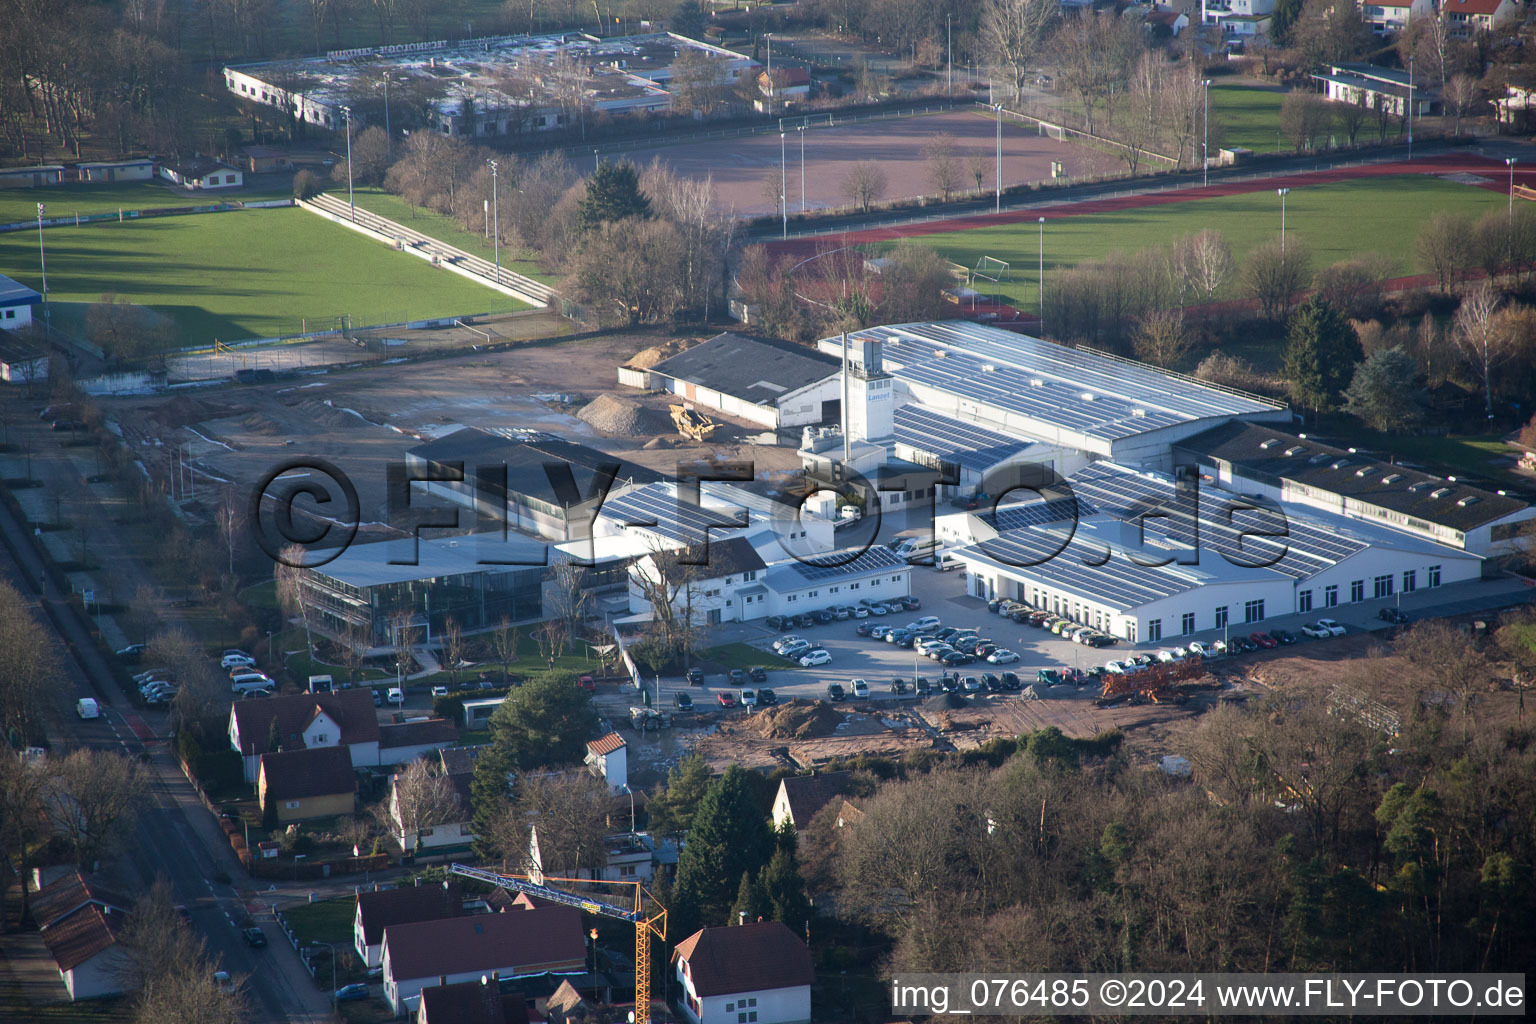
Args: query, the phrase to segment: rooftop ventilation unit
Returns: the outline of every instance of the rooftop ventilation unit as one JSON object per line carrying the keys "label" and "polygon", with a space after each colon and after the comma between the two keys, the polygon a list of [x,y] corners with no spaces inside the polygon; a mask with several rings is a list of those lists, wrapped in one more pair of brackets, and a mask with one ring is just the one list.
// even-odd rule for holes
{"label": "rooftop ventilation unit", "polygon": [[1091,392],[1082,392],[1080,398],[1086,402],[1091,402],[1095,400],[1095,395]]}
{"label": "rooftop ventilation unit", "polygon": [[1359,478],[1367,476],[1371,471],[1371,467],[1367,466],[1356,471],[1355,476]]}
{"label": "rooftop ventilation unit", "polygon": [[1132,409],[1132,416],[1136,418],[1145,418],[1147,414],[1147,409],[1140,407],[1136,407]]}
{"label": "rooftop ventilation unit", "polygon": [[1479,502],[1481,498],[1475,495],[1469,495],[1458,500],[1457,504],[1461,507],[1467,507]]}
{"label": "rooftop ventilation unit", "polygon": [[1411,492],[1417,492],[1432,486],[1432,481],[1427,481],[1421,480],[1410,484],[1407,489]]}
{"label": "rooftop ventilation unit", "polygon": [[1285,450],[1284,454],[1289,457],[1293,457],[1305,451],[1306,450],[1305,446],[1293,446]]}
{"label": "rooftop ventilation unit", "polygon": [[981,366],[982,371],[988,373],[995,372],[996,368],[994,364],[986,363]]}
{"label": "rooftop ventilation unit", "polygon": [[1271,438],[1262,442],[1259,446],[1262,450],[1267,450],[1279,443],[1279,439]]}
{"label": "rooftop ventilation unit", "polygon": [[947,358],[948,354],[947,350],[941,348],[935,350],[934,355],[937,358]]}
{"label": "rooftop ventilation unit", "polygon": [[1323,454],[1316,455],[1309,459],[1309,463],[1313,465],[1319,465],[1330,460],[1333,456],[1327,453],[1321,453]]}
{"label": "rooftop ventilation unit", "polygon": [[1431,493],[1431,498],[1441,498],[1447,496],[1452,492],[1452,488],[1438,488]]}
{"label": "rooftop ventilation unit", "polygon": [[1029,382],[1030,386],[1039,388],[1044,386],[1044,381],[1040,378],[1031,378]]}
{"label": "rooftop ventilation unit", "polygon": [[1402,475],[1397,473],[1392,473],[1382,478],[1382,484],[1391,484],[1403,479]]}
{"label": "rooftop ventilation unit", "polygon": [[1349,460],[1346,458],[1340,458],[1332,463],[1329,468],[1333,470],[1339,470],[1344,468],[1349,464]]}

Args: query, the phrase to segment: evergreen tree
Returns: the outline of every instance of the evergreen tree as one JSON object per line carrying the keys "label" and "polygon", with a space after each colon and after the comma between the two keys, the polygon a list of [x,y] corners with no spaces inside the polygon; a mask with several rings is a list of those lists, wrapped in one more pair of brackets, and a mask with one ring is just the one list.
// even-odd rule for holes
{"label": "evergreen tree", "polygon": [[558,765],[578,760],[598,724],[598,717],[587,694],[570,679],[555,675],[537,677],[513,689],[488,722],[496,744],[510,749],[517,768],[525,770],[548,765]]}
{"label": "evergreen tree", "polygon": [[1402,431],[1419,423],[1425,415],[1423,390],[1417,385],[1417,366],[1414,358],[1399,347],[1375,351],[1356,368],[1349,386],[1344,393],[1344,410],[1358,417],[1375,430],[1386,432]]}
{"label": "evergreen tree", "polygon": [[737,889],[730,880],[758,872],[769,859],[774,845],[767,819],[756,802],[745,770],[734,764],[706,791],[698,806],[680,856],[674,890],[676,936],[683,938],[703,924],[722,924],[730,909]]}
{"label": "evergreen tree", "polygon": [[1319,295],[1315,295],[1295,311],[1290,321],[1284,367],[1292,399],[1302,406],[1318,412],[1336,408],[1341,393],[1349,384],[1355,368],[1363,356],[1357,332],[1326,299]]}
{"label": "evergreen tree", "polygon": [[586,192],[578,206],[579,222],[584,229],[593,229],[603,223],[631,218],[648,218],[651,214],[650,199],[640,190],[637,169],[628,160],[615,163],[603,162],[586,182]]}
{"label": "evergreen tree", "polygon": [[281,750],[282,733],[278,720],[275,716],[271,721],[269,727],[267,741],[267,752],[277,752]]}
{"label": "evergreen tree", "polygon": [[768,901],[760,879],[743,872],[737,890],[735,900],[730,909],[728,924],[733,925],[754,923],[768,915]]}
{"label": "evergreen tree", "polygon": [[671,20],[671,31],[691,38],[702,39],[705,28],[705,16],[699,0],[680,0],[676,7]]}
{"label": "evergreen tree", "polygon": [[684,832],[688,830],[700,801],[710,785],[711,775],[707,761],[700,754],[692,754],[670,769],[665,789],[658,793],[648,802],[647,813],[651,831],[661,834]]}
{"label": "evergreen tree", "polygon": [[470,789],[472,828],[476,836],[472,845],[477,856],[488,861],[502,859],[502,851],[495,847],[490,837],[493,832],[492,823],[510,802],[510,791],[508,777],[515,767],[514,755],[510,748],[500,744],[493,744],[482,749],[475,759]]}
{"label": "evergreen tree", "polygon": [[768,864],[759,875],[760,885],[766,905],[766,917],[783,923],[798,933],[804,930],[812,913],[795,852],[780,845],[774,852]]}

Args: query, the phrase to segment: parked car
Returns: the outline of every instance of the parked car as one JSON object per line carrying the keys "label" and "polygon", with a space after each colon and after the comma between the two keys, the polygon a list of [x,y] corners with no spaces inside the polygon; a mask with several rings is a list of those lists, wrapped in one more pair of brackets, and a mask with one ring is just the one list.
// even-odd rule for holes
{"label": "parked car", "polygon": [[334,997],[337,1002],[361,1001],[368,999],[368,985],[361,983],[354,983],[342,987],[336,990]]}
{"label": "parked car", "polygon": [[682,711],[691,711],[693,708],[693,699],[687,692],[677,692],[674,697],[674,703],[677,708]]}
{"label": "parked car", "polygon": [[1408,617],[1395,607],[1388,606],[1381,609],[1378,613],[1378,618],[1386,622],[1394,624],[1402,624],[1408,621]]}
{"label": "parked car", "polygon": [[859,622],[856,628],[856,635],[863,637],[869,637],[872,630],[876,627],[872,624],[867,622]]}
{"label": "parked car", "polygon": [[1052,669],[1042,669],[1037,671],[1036,682],[1044,685],[1051,686],[1058,685],[1063,681],[1059,671]]}
{"label": "parked car", "polygon": [[433,686],[431,689],[431,694],[434,698],[439,697],[446,697],[449,691],[447,686]]}
{"label": "parked car", "polygon": [[378,688],[371,688],[371,695],[375,707],[382,707],[384,700],[384,694],[382,690]]}
{"label": "parked car", "polygon": [[932,686],[927,678],[922,676],[917,676],[914,680],[914,691],[917,696],[922,697],[930,696],[932,692]]}
{"label": "parked car", "polygon": [[247,945],[253,948],[264,948],[267,944],[267,940],[265,935],[261,928],[252,926],[242,930],[242,936]]}
{"label": "parked car", "polygon": [[804,667],[812,667],[827,664],[831,661],[831,656],[825,649],[816,649],[810,651],[799,659],[800,664]]}
{"label": "parked car", "polygon": [[117,656],[125,661],[135,663],[140,662],[147,649],[147,645],[142,643],[135,643],[127,646],[115,652]]}
{"label": "parked car", "polygon": [[747,676],[745,670],[738,668],[731,668],[728,673],[728,680],[730,685],[735,686],[739,686],[746,681]]}
{"label": "parked car", "polygon": [[1278,642],[1271,637],[1266,633],[1257,631],[1249,635],[1249,640],[1256,644],[1260,649],[1272,649],[1278,646]]}
{"label": "parked car", "polygon": [[1022,689],[1022,682],[1019,676],[1012,671],[1002,672],[1000,677],[1004,690],[1010,692],[1016,692]]}
{"label": "parked car", "polygon": [[857,619],[864,619],[868,617],[870,613],[868,608],[861,606],[853,606],[852,611],[853,617]]}
{"label": "parked car", "polygon": [[720,691],[716,693],[717,703],[723,708],[733,708],[737,705],[735,695],[728,691]]}
{"label": "parked car", "polygon": [[777,701],[777,697],[775,693],[771,688],[764,687],[757,690],[758,705],[762,706],[769,707],[776,705]]}
{"label": "parked car", "polygon": [[938,659],[941,664],[947,667],[952,667],[967,664],[974,660],[971,656],[959,651],[951,651],[946,653]]}
{"label": "parked car", "polygon": [[[1213,646],[1200,641],[1194,641],[1189,646],[1189,650],[1194,654],[1199,656],[1203,659],[1209,660],[1211,658],[1217,656],[1217,652],[1214,650]],[[1113,662],[1108,664],[1117,664]]]}
{"label": "parked car", "polygon": [[224,655],[220,661],[220,668],[227,670],[250,667],[257,664],[255,659],[242,653]]}
{"label": "parked car", "polygon": [[987,609],[989,613],[997,613],[999,609],[1006,599],[995,597],[987,601]]}
{"label": "parked car", "polygon": [[760,666],[755,666],[749,670],[748,676],[751,681],[757,683],[766,682],[768,677],[765,667]]}
{"label": "parked car", "polygon": [[1018,661],[1019,657],[1016,653],[1008,649],[998,649],[987,655],[987,661],[995,665],[1010,664]]}
{"label": "parked car", "polygon": [[830,610],[822,609],[811,613],[817,624],[828,624],[835,621],[835,616]]}
{"label": "parked car", "polygon": [[755,709],[758,703],[757,693],[752,689],[744,688],[739,691],[738,699],[740,703],[744,708]]}
{"label": "parked car", "polygon": [[942,690],[946,693],[953,693],[958,691],[960,684],[958,676],[947,673],[940,678],[939,685]]}
{"label": "parked car", "polygon": [[686,679],[689,684],[701,687],[704,683],[704,674],[700,668],[689,668],[686,673]]}
{"label": "parked car", "polygon": [[771,645],[772,649],[777,652],[781,652],[784,648],[797,643],[803,642],[803,638],[796,635],[791,634],[776,639]]}
{"label": "parked car", "polygon": [[974,676],[963,676],[960,682],[961,689],[965,692],[970,693],[974,693],[978,692],[982,689],[982,685],[979,679]]}
{"label": "parked car", "polygon": [[855,699],[868,699],[870,695],[870,691],[867,682],[861,678],[854,678],[851,683],[852,694]]}
{"label": "parked car", "polygon": [[1322,619],[1315,623],[1309,623],[1302,626],[1302,632],[1309,637],[1318,638],[1326,638],[1342,634],[1345,630],[1332,619]]}
{"label": "parked car", "polygon": [[386,698],[389,703],[402,706],[405,701],[405,695],[403,689],[398,687],[392,687],[388,689]]}
{"label": "parked car", "polygon": [[1277,628],[1270,632],[1270,636],[1280,644],[1285,645],[1293,644],[1297,641],[1297,637],[1292,633],[1286,630]]}
{"label": "parked car", "polygon": [[770,615],[764,621],[764,625],[768,628],[776,631],[780,629],[783,624],[784,620],[781,616],[775,615]]}
{"label": "parked car", "polygon": [[1001,680],[996,674],[990,673],[984,673],[981,678],[981,682],[983,686],[988,693],[999,693],[1003,691]]}
{"label": "parked car", "polygon": [[781,656],[789,660],[797,661],[814,647],[809,641],[801,640],[796,643],[783,648],[780,652]]}
{"label": "parked car", "polygon": [[905,680],[899,677],[892,679],[889,688],[890,692],[894,694],[901,695],[907,693],[907,684]]}
{"label": "parked car", "polygon": [[941,624],[939,617],[930,615],[921,617],[908,627],[918,630],[931,630],[939,628]]}
{"label": "parked car", "polygon": [[829,701],[838,702],[845,700],[846,696],[844,688],[839,683],[829,683],[827,689],[827,696]]}

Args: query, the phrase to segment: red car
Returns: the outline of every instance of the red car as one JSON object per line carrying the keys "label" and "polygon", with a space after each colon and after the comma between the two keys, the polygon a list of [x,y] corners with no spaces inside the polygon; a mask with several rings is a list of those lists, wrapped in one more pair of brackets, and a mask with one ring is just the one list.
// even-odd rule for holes
{"label": "red car", "polygon": [[583,675],[579,676],[578,684],[579,688],[589,693],[595,693],[596,687],[594,678],[590,675]]}
{"label": "red car", "polygon": [[717,693],[717,701],[721,707],[731,708],[736,706],[736,700],[733,693],[722,691]]}
{"label": "red car", "polygon": [[1278,647],[1278,642],[1266,633],[1260,632],[1255,632],[1249,635],[1249,639],[1263,649],[1272,649]]}

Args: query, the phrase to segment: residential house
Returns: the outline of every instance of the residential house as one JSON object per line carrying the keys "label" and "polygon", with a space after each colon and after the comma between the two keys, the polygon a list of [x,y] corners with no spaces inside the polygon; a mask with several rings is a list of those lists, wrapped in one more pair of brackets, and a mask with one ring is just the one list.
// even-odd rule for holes
{"label": "residential house", "polygon": [[1405,30],[1412,19],[1435,15],[1435,0],[1368,0],[1361,5],[1362,16],[1372,31],[1378,35],[1396,35]]}
{"label": "residential house", "polygon": [[117,972],[123,960],[122,950],[116,948],[128,915],[117,907],[90,902],[54,921],[41,929],[42,941],[53,958],[72,1000],[88,999],[118,994],[124,991],[123,982]]}
{"label": "residential house", "polygon": [[814,348],[779,339],[727,332],[700,343],[647,368],[619,367],[619,382],[648,390],[663,390],[677,395],[701,410],[718,412],[774,430],[836,421],[840,413],[841,393],[838,360]]}
{"label": "residential house", "polygon": [[529,857],[529,872],[531,877],[540,878],[545,876],[572,878],[595,878],[607,881],[629,881],[650,882],[654,875],[653,853],[654,845],[651,835],[644,833],[617,833],[604,838],[604,864],[595,872],[588,868],[559,864],[546,864],[540,848],[537,825],[530,826]]}
{"label": "residential house", "polygon": [[1249,38],[1268,35],[1275,6],[1275,0],[1203,0],[1201,23],[1206,26],[1215,26],[1220,28],[1224,37]]}
{"label": "residential house", "polygon": [[549,1024],[565,1024],[569,1020],[582,1021],[594,1008],[568,979],[562,981],[558,988],[545,1001],[544,1012]]}
{"label": "residential house", "polygon": [[837,813],[835,825],[840,829],[854,826],[863,820],[866,813],[850,800],[844,798]]}
{"label": "residential house", "polygon": [[611,791],[618,792],[627,788],[627,747],[623,738],[614,731],[586,743],[587,752],[584,761],[593,772],[607,781]]}
{"label": "residential house", "polygon": [[391,723],[379,726],[379,765],[404,765],[426,754],[433,754],[457,742],[458,732],[453,723],[440,718]]}
{"label": "residential house", "polygon": [[1170,38],[1176,38],[1189,26],[1189,18],[1187,14],[1180,11],[1168,8],[1158,8],[1153,10],[1144,17],[1143,24],[1148,32],[1155,33],[1166,31]]}
{"label": "residential house", "polygon": [[348,752],[340,747],[319,747],[262,754],[257,788],[258,800],[264,814],[273,813],[280,824],[342,814],[351,814],[355,809],[356,781]]}
{"label": "residential house", "polygon": [[792,776],[782,779],[772,806],[771,819],[777,829],[787,824],[801,830],[830,802],[844,792],[852,778],[852,772],[841,771],[803,776]]}
{"label": "residential house", "polygon": [[393,836],[403,851],[416,850],[420,853],[431,854],[450,848],[464,847],[476,839],[472,827],[470,789],[473,778],[474,759],[483,747],[467,747],[449,747],[435,752],[440,771],[453,787],[462,814],[459,820],[439,823],[419,830],[415,836],[407,835],[402,822],[396,775],[391,778],[390,812]]}
{"label": "residential house", "polygon": [[1505,125],[1524,125],[1529,121],[1531,109],[1536,108],[1536,90],[1511,84],[1505,84],[1505,96],[1492,99],[1498,122]]}
{"label": "residential house", "polygon": [[379,765],[380,729],[370,690],[352,689],[333,693],[288,695],[259,700],[235,701],[231,710],[229,732],[231,748],[242,756],[245,782],[253,783],[257,780],[260,756],[275,748],[283,750],[338,746],[347,748],[353,767],[370,767]]}
{"label": "residential house", "polygon": [[769,74],[766,70],[759,73],[756,80],[760,96],[754,105],[761,112],[771,112],[785,109],[809,98],[813,84],[811,75],[807,69],[799,67],[782,67]]}
{"label": "residential house", "polygon": [[1469,38],[1479,33],[1490,32],[1514,25],[1523,15],[1523,8],[1519,0],[1441,0],[1441,15],[1446,18],[1450,36],[1457,38]]}
{"label": "residential house", "polygon": [[702,929],[680,942],[673,953],[677,981],[682,989],[681,1011],[691,1024],[806,1024],[811,1018],[810,987],[813,975],[811,955],[805,943],[784,923],[774,921]]}
{"label": "residential house", "polygon": [[[17,330],[31,325],[34,318],[34,308],[40,305],[42,301],[41,293],[11,278],[0,274],[0,330]],[[46,377],[46,357],[43,369]]]}
{"label": "residential house", "polygon": [[692,545],[680,551],[676,557],[660,559],[656,554],[646,554],[631,566],[629,591],[631,612],[654,612],[642,583],[653,584],[661,579],[664,571],[669,582],[667,589],[677,615],[690,617],[696,623],[713,625],[762,617],[769,614],[767,589],[757,581],[768,567],[750,542],[738,536]]}
{"label": "residential house", "polygon": [[440,884],[411,886],[393,889],[359,893],[354,918],[354,949],[369,968],[379,967],[381,961],[384,931],[388,926],[464,916],[466,912],[461,885],[455,881],[446,881]]}
{"label": "residential house", "polygon": [[521,992],[503,992],[498,980],[486,975],[479,979],[454,984],[434,986],[422,989],[414,1024],[528,1024],[529,1018],[526,1000]]}
{"label": "residential house", "polygon": [[187,161],[163,162],[158,167],[160,177],[182,186],[189,191],[234,188],[243,185],[243,172],[213,159],[199,157]]}
{"label": "residential house", "polygon": [[121,979],[114,976],[114,966],[121,956],[116,948],[117,937],[126,920],[128,901],[119,895],[90,882],[77,870],[69,870],[42,887],[30,901],[29,912],[39,927],[44,944],[52,955],[71,998],[76,1000],[116,994],[123,991]]}
{"label": "residential house", "polygon": [[425,987],[475,980],[494,972],[501,978],[549,974],[577,974],[585,970],[586,948],[580,911],[561,906],[512,913],[486,914],[390,925],[385,928],[381,959],[385,1000],[398,1015],[408,1010]]}
{"label": "residential house", "polygon": [[1328,65],[1326,71],[1314,73],[1311,77],[1321,83],[1328,100],[1362,106],[1370,110],[1384,109],[1400,118],[1408,108],[1408,94],[1412,88],[1414,116],[1425,116],[1438,111],[1438,97],[1423,81],[1413,82],[1408,71],[1357,63]]}

